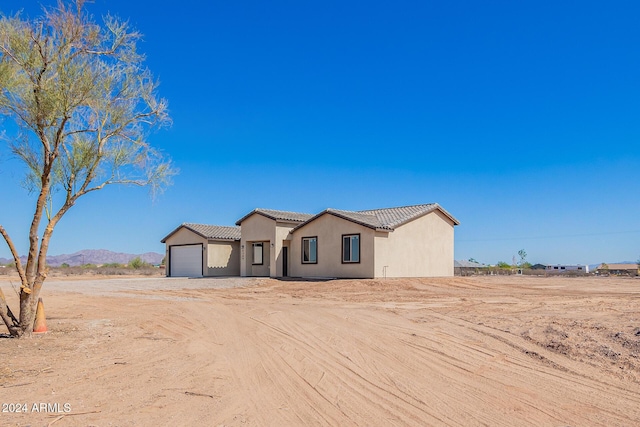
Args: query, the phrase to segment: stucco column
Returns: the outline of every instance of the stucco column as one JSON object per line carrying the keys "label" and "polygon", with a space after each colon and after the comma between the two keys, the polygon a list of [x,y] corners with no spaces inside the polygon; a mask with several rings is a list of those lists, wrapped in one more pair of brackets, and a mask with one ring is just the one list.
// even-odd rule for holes
{"label": "stucco column", "polygon": [[246,245],[246,241],[243,239],[241,239],[240,244],[240,276],[245,277],[247,276],[246,261],[247,252]]}

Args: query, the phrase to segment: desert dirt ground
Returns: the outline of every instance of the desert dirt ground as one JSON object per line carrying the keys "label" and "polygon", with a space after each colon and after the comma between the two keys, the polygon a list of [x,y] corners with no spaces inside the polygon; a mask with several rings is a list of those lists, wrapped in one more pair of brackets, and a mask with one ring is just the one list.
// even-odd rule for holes
{"label": "desert dirt ground", "polygon": [[[0,338],[0,426],[313,426],[640,426],[640,280],[627,278],[493,277],[422,279],[346,280],[303,282],[262,279],[194,279],[140,278],[68,280],[60,277],[47,282],[42,290],[49,332],[24,340]],[[15,306],[15,294],[8,277],[1,277],[0,286]],[[18,405],[27,412],[16,413]]]}

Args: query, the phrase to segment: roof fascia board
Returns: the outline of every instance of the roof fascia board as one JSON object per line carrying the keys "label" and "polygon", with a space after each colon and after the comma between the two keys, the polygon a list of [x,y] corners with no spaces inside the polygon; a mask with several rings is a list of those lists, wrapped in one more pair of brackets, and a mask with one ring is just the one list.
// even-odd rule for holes
{"label": "roof fascia board", "polygon": [[439,210],[441,212],[447,217],[455,224],[453,225],[460,225],[460,222],[448,212],[437,203],[435,203],[435,209]]}
{"label": "roof fascia board", "polygon": [[182,228],[184,228],[205,239],[208,239],[208,237],[198,232],[185,224],[181,224],[164,238],[161,241],[161,243],[165,243],[167,239],[168,239]]}
{"label": "roof fascia board", "polygon": [[450,214],[439,205],[440,204],[434,203],[431,209],[427,210],[400,223],[396,224],[395,228],[402,226],[410,222],[420,218],[437,210],[441,212],[444,216],[448,218],[452,221],[454,225],[460,225],[459,221]]}
{"label": "roof fascia board", "polygon": [[243,217],[234,224],[241,227],[241,223],[247,219],[255,214],[258,214],[263,216],[274,221],[278,221],[273,217],[265,213],[258,210],[253,210],[248,214]]}
{"label": "roof fascia board", "polygon": [[431,209],[429,209],[400,223],[395,226],[396,228],[406,224],[412,221],[422,217],[433,212],[437,210],[441,212],[444,216],[448,218],[452,221],[454,225],[460,225],[460,222],[454,217],[441,207],[438,203],[434,203]]}
{"label": "roof fascia board", "polygon": [[314,221],[322,216],[326,214],[330,214],[344,220],[355,223],[364,227],[372,229],[376,231],[384,231],[386,232],[393,231],[393,229],[387,228],[380,228],[371,226],[342,215],[334,211],[326,209],[321,212],[295,227],[292,231],[293,232],[301,228]]}
{"label": "roof fascia board", "polygon": [[301,224],[307,221],[302,221],[287,219],[278,218],[271,215],[258,209],[255,209],[237,221],[234,225],[240,226],[242,222],[249,218],[251,216],[255,214],[259,214],[269,219],[276,221],[277,223],[296,224]]}
{"label": "roof fascia board", "polygon": [[185,224],[181,224],[164,238],[161,241],[161,243],[166,243],[166,240],[176,233],[182,228],[184,228],[197,235],[208,241],[239,241],[242,239],[230,238],[211,238],[197,231]]}

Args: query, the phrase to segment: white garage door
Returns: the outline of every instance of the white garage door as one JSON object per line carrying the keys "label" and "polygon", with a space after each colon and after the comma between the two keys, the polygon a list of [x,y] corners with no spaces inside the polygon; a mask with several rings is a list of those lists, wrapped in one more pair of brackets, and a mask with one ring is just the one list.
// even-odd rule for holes
{"label": "white garage door", "polygon": [[202,277],[202,245],[171,246],[170,251],[170,276],[175,277]]}

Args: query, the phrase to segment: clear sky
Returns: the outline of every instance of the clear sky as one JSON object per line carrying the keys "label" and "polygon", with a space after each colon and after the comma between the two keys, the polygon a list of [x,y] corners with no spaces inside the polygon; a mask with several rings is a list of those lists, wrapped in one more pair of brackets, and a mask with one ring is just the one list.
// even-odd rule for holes
{"label": "clear sky", "polygon": [[[531,263],[592,263],[637,260],[640,256],[640,27],[640,2],[634,1],[347,1],[191,1],[169,2],[97,0],[87,8],[98,18],[108,11],[125,19],[146,36],[138,48],[147,55],[147,65],[161,82],[160,93],[168,102],[174,126],[152,135],[152,142],[170,155],[181,172],[162,196],[152,202],[145,190],[128,187],[113,188],[85,196],[57,227],[50,249],[52,256],[89,248],[135,253],[165,250],[160,240],[182,222],[230,225],[256,207],[316,213],[328,207],[357,210],[436,202],[462,222],[455,230],[455,258],[486,262],[510,261],[519,249],[525,249]],[[0,146],[0,222],[13,236],[20,252],[26,254],[28,225],[35,201],[18,186],[22,173],[4,146]],[[31,17],[39,13],[35,2],[7,0],[0,3],[3,14],[23,8]],[[0,257],[10,257],[6,245],[0,243]]]}

